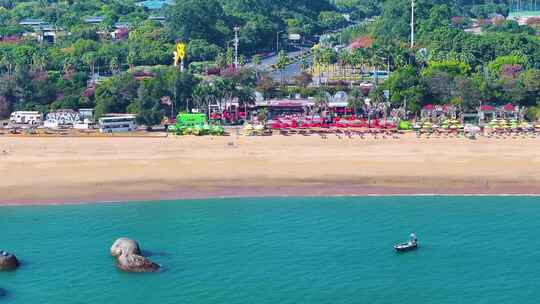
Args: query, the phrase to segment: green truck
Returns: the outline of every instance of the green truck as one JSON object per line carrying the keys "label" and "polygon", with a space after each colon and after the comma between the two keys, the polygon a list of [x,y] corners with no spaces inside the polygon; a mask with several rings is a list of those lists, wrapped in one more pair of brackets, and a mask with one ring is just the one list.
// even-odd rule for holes
{"label": "green truck", "polygon": [[198,114],[180,113],[177,117],[175,125],[171,125],[168,127],[168,131],[175,134],[180,135],[195,135],[199,136],[208,135],[224,135],[225,132],[222,126],[209,124],[205,114]]}

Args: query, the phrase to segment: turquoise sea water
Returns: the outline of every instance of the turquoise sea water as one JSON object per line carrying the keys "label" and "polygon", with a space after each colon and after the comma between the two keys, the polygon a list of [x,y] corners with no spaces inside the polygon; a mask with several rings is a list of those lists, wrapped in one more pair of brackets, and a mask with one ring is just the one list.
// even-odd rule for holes
{"label": "turquoise sea water", "polygon": [[[0,299],[0,303],[194,303],[314,303],[538,303],[540,293],[540,198],[524,197],[353,197],[339,198],[235,199],[95,205],[0,208],[0,248],[15,252],[24,263],[17,272],[0,273],[0,287],[8,293]],[[163,272],[152,274],[127,274],[117,271],[108,251],[116,237],[127,236],[137,239],[153,260],[166,266]],[[393,243],[406,240],[410,232],[418,233],[421,247],[418,251],[399,255],[392,251]]]}

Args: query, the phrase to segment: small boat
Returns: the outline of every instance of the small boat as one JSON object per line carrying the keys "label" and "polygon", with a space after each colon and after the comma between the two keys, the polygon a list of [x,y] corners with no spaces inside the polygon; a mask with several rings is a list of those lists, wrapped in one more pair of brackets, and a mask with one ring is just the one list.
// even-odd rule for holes
{"label": "small boat", "polygon": [[410,251],[415,250],[418,248],[418,240],[415,234],[414,233],[409,237],[411,237],[410,241],[406,242],[407,243],[398,244],[394,245],[394,250],[397,252],[406,252]]}

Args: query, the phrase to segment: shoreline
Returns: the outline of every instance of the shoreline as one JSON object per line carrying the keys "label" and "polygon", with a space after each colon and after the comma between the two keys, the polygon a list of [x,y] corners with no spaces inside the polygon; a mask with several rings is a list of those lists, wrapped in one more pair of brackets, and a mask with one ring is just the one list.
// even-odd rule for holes
{"label": "shoreline", "polygon": [[533,198],[540,197],[540,194],[444,194],[422,193],[416,194],[361,194],[339,195],[296,195],[298,196],[282,195],[256,196],[232,196],[197,198],[182,198],[174,199],[152,200],[148,201],[144,200],[124,201],[109,201],[87,202],[70,202],[48,203],[0,203],[0,208],[11,207],[21,207],[74,206],[101,205],[118,205],[144,203],[153,203],[158,204],[164,202],[180,202],[189,201],[212,200],[243,199],[261,199],[284,198],[348,198],[346,197],[354,198],[371,197],[375,198],[380,197],[393,197],[397,198],[402,197],[535,197]]}
{"label": "shoreline", "polygon": [[411,134],[395,140],[319,138],[314,136],[226,137],[116,138],[83,139],[67,138],[28,139],[24,138],[0,138],[0,206],[81,204],[221,198],[370,196],[454,196],[540,196],[540,151],[540,139],[507,139],[497,140],[484,138],[474,141],[463,139],[420,139]]}
{"label": "shoreline", "polygon": [[[183,187],[169,188],[169,191],[161,191],[157,193],[150,191],[141,191],[137,192],[120,190],[116,191],[110,191],[106,194],[92,195],[92,198],[78,195],[69,197],[65,195],[55,196],[48,195],[42,196],[38,195],[34,198],[19,199],[15,198],[0,200],[0,207],[7,206],[46,206],[69,205],[116,204],[123,204],[143,202],[183,201],[213,199],[218,200],[222,199],[261,198],[280,198],[297,197],[301,198],[318,197],[408,197],[412,196],[427,197],[458,197],[462,196],[477,197],[540,197],[540,187],[520,185],[505,186],[506,193],[499,190],[504,185],[512,184],[512,182],[492,182],[490,188],[480,185],[464,187],[458,186],[463,183],[469,184],[471,182],[452,182],[458,187],[442,189],[434,192],[432,187],[413,188],[382,186],[364,186],[360,188],[353,186],[345,189],[326,184],[306,185],[288,183],[288,186],[272,187],[256,187],[252,186],[248,189],[240,189],[235,186],[223,186],[210,190],[206,187],[198,188],[191,186],[189,192]],[[524,187],[529,190],[525,192]]]}

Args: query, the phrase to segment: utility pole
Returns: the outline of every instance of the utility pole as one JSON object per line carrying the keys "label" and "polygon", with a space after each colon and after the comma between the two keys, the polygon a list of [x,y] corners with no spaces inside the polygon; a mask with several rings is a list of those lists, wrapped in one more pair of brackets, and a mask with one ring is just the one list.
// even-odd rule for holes
{"label": "utility pole", "polygon": [[411,49],[415,48],[414,47],[415,41],[415,11],[414,13],[415,5],[415,0],[411,0]]}
{"label": "utility pole", "polygon": [[280,53],[279,52],[279,32],[280,34],[279,30],[276,34],[276,54]]}
{"label": "utility pole", "polygon": [[280,33],[283,31],[277,31],[276,36],[276,56],[279,52],[279,47]]}
{"label": "utility pole", "polygon": [[238,33],[240,29],[239,27],[234,27],[235,37],[234,44],[235,42],[235,62],[234,60],[235,69],[238,70],[238,64],[239,66],[238,58],[238,54],[239,40]]}

